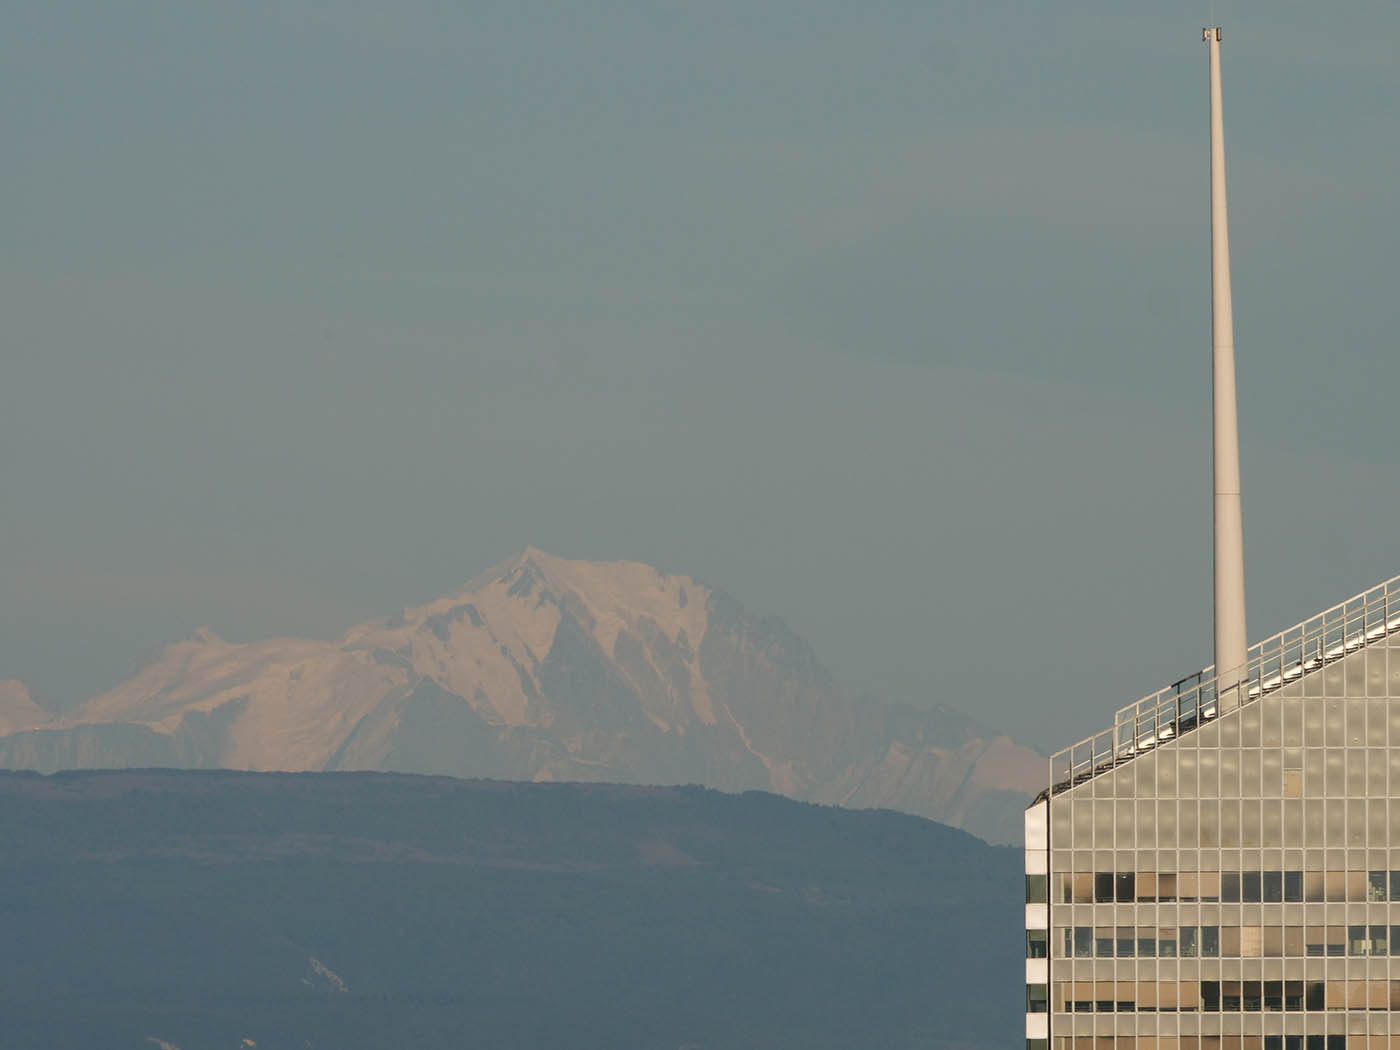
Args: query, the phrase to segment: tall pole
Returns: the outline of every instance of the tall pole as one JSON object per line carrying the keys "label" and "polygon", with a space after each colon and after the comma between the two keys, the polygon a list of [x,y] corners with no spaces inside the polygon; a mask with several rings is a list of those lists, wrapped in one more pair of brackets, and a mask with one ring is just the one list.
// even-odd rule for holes
{"label": "tall pole", "polygon": [[1215,666],[1221,710],[1229,710],[1238,704],[1241,683],[1245,680],[1247,644],[1242,515],[1232,303],[1230,271],[1220,67],[1221,28],[1212,26],[1202,32],[1209,49],[1213,386],[1213,447],[1214,615]]}

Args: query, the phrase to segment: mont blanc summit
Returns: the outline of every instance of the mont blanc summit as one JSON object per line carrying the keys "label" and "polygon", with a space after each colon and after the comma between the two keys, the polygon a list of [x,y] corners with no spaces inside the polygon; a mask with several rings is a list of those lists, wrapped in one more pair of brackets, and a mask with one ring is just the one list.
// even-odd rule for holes
{"label": "mont blanc summit", "polygon": [[232,644],[203,629],[163,650],[151,665],[62,718],[42,723],[28,705],[14,704],[13,719],[0,721],[0,767],[45,770],[101,766],[175,766],[270,770],[387,770],[516,779],[694,783],[730,790],[764,789],[811,801],[901,809],[955,824],[994,840],[1013,840],[1043,760],[1002,736],[990,739],[963,715],[845,694],[806,644],[776,619],[751,616],[733,599],[685,575],[667,574],[640,563],[572,561],[529,549],[448,596],[351,629],[335,641],[283,638]]}

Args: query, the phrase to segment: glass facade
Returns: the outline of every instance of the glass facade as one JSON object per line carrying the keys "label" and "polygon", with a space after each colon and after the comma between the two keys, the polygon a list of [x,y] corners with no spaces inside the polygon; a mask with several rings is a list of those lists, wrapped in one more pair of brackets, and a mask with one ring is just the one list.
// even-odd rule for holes
{"label": "glass facade", "polygon": [[1052,758],[1050,786],[1026,812],[1027,1041],[1032,1050],[1139,1048],[1143,1050],[1400,1050],[1400,593],[1394,580],[1252,650],[1250,679],[1234,696],[1215,695],[1207,672],[1122,711],[1113,730]]}

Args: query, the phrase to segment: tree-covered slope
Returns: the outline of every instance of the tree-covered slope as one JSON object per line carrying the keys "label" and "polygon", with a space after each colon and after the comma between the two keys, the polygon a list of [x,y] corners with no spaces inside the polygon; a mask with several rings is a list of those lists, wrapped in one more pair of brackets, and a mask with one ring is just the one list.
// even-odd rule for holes
{"label": "tree-covered slope", "polygon": [[713,1048],[1006,1046],[1019,1035],[1019,857],[959,831],[903,814],[818,807],[758,793],[735,796],[700,789],[488,782],[376,774],[252,774],[163,771],[0,775],[0,1008],[7,1047],[175,1047],[185,1050],[294,1047]]}

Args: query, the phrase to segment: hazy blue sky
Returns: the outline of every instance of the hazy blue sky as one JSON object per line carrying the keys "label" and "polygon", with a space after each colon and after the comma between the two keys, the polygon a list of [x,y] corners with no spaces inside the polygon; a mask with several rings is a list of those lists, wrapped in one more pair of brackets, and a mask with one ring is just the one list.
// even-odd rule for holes
{"label": "hazy blue sky", "polygon": [[[1036,744],[1063,745],[1107,722],[1113,709],[1210,661],[1208,256],[1204,4],[760,1],[160,3],[8,5],[0,22],[5,199],[0,280],[0,677],[22,677],[50,702],[67,703],[112,684],[154,648],[206,624],[234,640],[288,631],[329,637],[354,622],[441,594],[530,543],[566,557],[642,559],[701,577],[806,634],[840,675],[968,709]],[[1328,4],[1223,0],[1225,108],[1230,170],[1251,637],[1260,638],[1400,570],[1396,251],[1400,8],[1390,0]]]}

